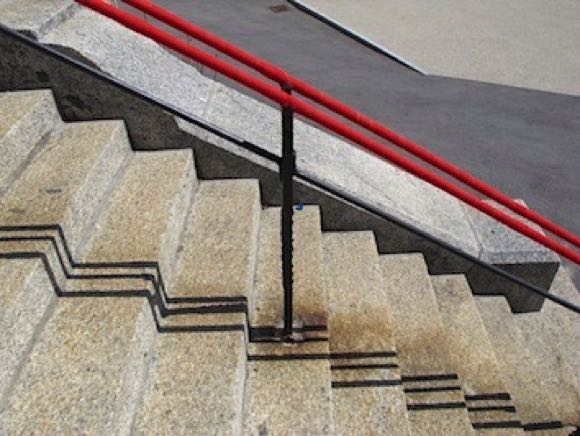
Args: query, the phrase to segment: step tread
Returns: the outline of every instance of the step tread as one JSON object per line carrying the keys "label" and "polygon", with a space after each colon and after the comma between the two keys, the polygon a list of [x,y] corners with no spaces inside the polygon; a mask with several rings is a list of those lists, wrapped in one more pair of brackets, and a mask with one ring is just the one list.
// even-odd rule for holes
{"label": "step tread", "polygon": [[[462,388],[453,364],[449,357],[449,347],[443,322],[437,306],[435,295],[423,256],[419,254],[380,255],[380,262],[386,294],[386,301],[389,306],[397,349],[399,362],[405,388],[411,434],[474,434],[465,405]],[[428,381],[432,375],[442,376],[441,380]]]}
{"label": "step tread", "polygon": [[85,228],[91,220],[93,214],[103,198],[112,179],[124,162],[130,150],[123,121],[97,121],[65,124],[62,129],[54,133],[38,155],[37,154],[4,197],[0,198],[0,224],[5,225],[23,225],[61,224],[73,248],[80,239]]}
{"label": "step tread", "polygon": [[[3,397],[22,359],[34,336],[37,325],[41,323],[46,313],[55,300],[55,296],[43,266],[39,260],[0,259],[0,311],[0,360],[2,364],[0,368],[0,399]],[[30,304],[31,300],[35,304]]]}
{"label": "step tread", "polygon": [[134,411],[139,383],[142,379],[149,343],[154,333],[149,304],[142,298],[72,298],[59,300],[55,312],[42,332],[22,370],[19,378],[0,418],[0,427],[8,434],[87,434],[122,433],[130,424]]}
{"label": "step tread", "polygon": [[538,371],[538,362],[526,346],[524,337],[515,324],[514,317],[506,300],[502,297],[478,297],[476,302],[490,339],[494,347],[501,372],[506,375],[505,382],[523,423],[549,422],[559,420],[551,399],[544,387],[544,378]]}
{"label": "step tread", "polygon": [[[329,303],[329,344],[331,353],[395,352],[395,347],[388,306],[385,299],[385,292],[378,264],[378,254],[372,232],[345,232],[341,233],[325,233],[323,237],[324,275]],[[332,390],[333,415],[336,434],[388,434],[407,435],[409,431],[405,399],[398,368],[376,368],[344,369],[360,365],[357,358],[350,360],[342,359],[340,364],[333,364],[332,380],[341,382],[335,385],[344,387]],[[384,386],[370,386],[371,381],[382,381]],[[396,364],[396,358],[387,359],[383,363]],[[356,387],[356,382],[370,385]]]}
{"label": "step tread", "polygon": [[[465,276],[461,275],[443,275],[431,277],[439,311],[446,329],[450,352],[449,356],[462,380],[464,390],[466,395],[477,395],[493,393],[507,393],[507,389],[504,379],[508,374],[501,372],[493,347],[491,343]],[[483,413],[479,411],[470,414],[471,422],[476,423],[494,423],[519,420],[518,414],[499,410]],[[510,400],[486,401],[485,406],[514,406]],[[481,401],[467,401],[468,408],[482,406]],[[516,434],[521,433],[521,428],[501,431]]]}
{"label": "step tread", "polygon": [[[250,344],[249,351],[250,356],[258,355],[267,360],[257,360],[251,357],[247,369],[244,417],[244,434],[332,434],[330,367],[328,360],[328,343],[324,341],[287,345],[276,343],[260,343]],[[295,214],[294,236],[295,256],[294,264],[295,272],[294,302],[295,318],[303,321],[305,325],[327,325],[327,307],[322,275],[322,253],[319,208],[307,206]],[[261,217],[255,287],[250,303],[250,320],[252,326],[269,326],[280,327],[282,320],[283,296],[281,277],[280,208],[271,208],[263,211]]]}
{"label": "step tread", "polygon": [[[307,325],[327,325],[327,305],[322,276],[322,257],[319,207],[307,206],[300,211],[295,212],[294,221],[294,321],[298,320]],[[262,211],[258,244],[258,252],[254,290],[251,301],[250,322],[251,326],[281,326],[283,319],[283,290],[281,272],[280,208],[269,208]]]}
{"label": "step tread", "polygon": [[43,137],[51,130],[61,126],[61,121],[50,91],[19,91],[17,92],[9,92],[0,94],[0,194],[6,191],[9,186],[23,169],[31,155]]}
{"label": "step tread", "polygon": [[175,283],[169,293],[173,297],[196,297],[237,296],[248,297],[253,283],[257,244],[257,237],[261,208],[258,180],[220,180],[214,181],[200,182],[186,226],[186,230],[179,248],[180,251]]}
{"label": "step tread", "polygon": [[134,261],[159,262],[166,283],[170,282],[165,275],[173,270],[173,262],[179,238],[191,200],[196,181],[191,150],[173,150],[175,151],[140,152],[133,155],[124,175],[106,203],[104,212],[98,219],[83,256],[85,262],[129,262]]}
{"label": "step tread", "polygon": [[185,434],[208,435],[240,434],[241,415],[246,362],[244,332],[224,333],[160,333],[157,338],[156,353],[147,382],[142,405],[136,419],[135,429],[138,434]]}
{"label": "step tread", "polygon": [[[517,314],[514,318],[515,323],[523,334],[526,346],[536,358],[538,363],[538,371],[542,374],[546,389],[551,393],[551,397],[562,420],[568,423],[580,424],[580,347],[571,345],[580,343],[580,325],[577,314],[565,309],[550,301],[546,300],[541,311],[536,313]],[[580,294],[576,288],[567,270],[561,266],[555,277],[550,292],[579,306],[580,302]]]}

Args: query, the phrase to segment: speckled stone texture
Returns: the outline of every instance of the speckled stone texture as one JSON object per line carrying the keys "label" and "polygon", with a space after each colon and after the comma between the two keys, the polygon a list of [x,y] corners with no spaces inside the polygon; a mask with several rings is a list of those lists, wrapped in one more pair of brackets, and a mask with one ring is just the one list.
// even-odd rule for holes
{"label": "speckled stone texture", "polygon": [[[429,404],[432,408],[436,404],[455,403],[458,408],[409,409],[409,415],[411,434],[473,434],[466,408],[458,405],[463,402],[463,392],[455,374],[453,362],[450,358],[450,351],[446,336],[446,330],[437,306],[436,299],[422,254],[401,254],[380,256],[380,265],[382,270],[386,301],[389,307],[401,371],[403,378],[408,405],[416,405]],[[432,376],[444,378],[440,381],[429,381]],[[432,388],[432,391],[422,392],[426,388]],[[450,386],[453,390],[445,390]]]}
{"label": "speckled stone texture", "polygon": [[5,192],[17,176],[21,173],[34,150],[44,136],[52,129],[59,127],[61,121],[57,111],[50,91],[20,91],[0,94],[0,195]]}
{"label": "speckled stone texture", "polygon": [[[322,268],[322,256],[320,220],[320,213],[318,207],[306,206],[301,210],[296,210],[294,216],[294,320],[302,323],[306,326],[327,326],[327,299],[323,281]],[[269,208],[262,211],[259,237],[258,254],[253,295],[250,300],[250,325],[254,327],[281,327],[283,320],[283,292],[281,272],[281,259],[280,208]]]}
{"label": "speckled stone texture", "polygon": [[110,262],[155,261],[159,262],[164,281],[170,284],[174,266],[174,258],[197,181],[193,164],[191,150],[179,150],[178,151],[140,152],[133,155],[122,178],[105,205],[105,210],[97,220],[94,230],[82,257],[85,262]]}
{"label": "speckled stone texture", "polygon": [[[249,360],[244,405],[244,433],[253,435],[332,434],[330,367],[328,359],[328,342],[324,340],[319,342],[305,342],[291,345],[278,343],[251,343],[248,349]],[[327,326],[327,302],[322,273],[322,255],[320,221],[318,207],[307,206],[302,210],[295,213],[294,230],[295,258],[294,307],[295,319],[303,322],[305,326]],[[280,208],[272,208],[263,210],[261,218],[255,286],[250,305],[250,325],[254,327],[281,327],[283,308],[283,293],[281,279]],[[314,331],[315,336],[325,336],[323,332]]]}
{"label": "speckled stone texture", "polygon": [[[480,258],[541,288],[548,290],[560,263],[559,258],[554,252],[514,231],[484,214],[469,206],[464,205],[467,217],[481,246]],[[507,280],[501,279],[477,266],[466,273],[474,294],[488,294],[505,295],[513,312],[526,312],[540,310],[545,299]],[[492,201],[487,202],[514,217],[514,213]],[[525,222],[537,231],[543,232],[538,226]],[[522,200],[516,200],[521,204],[526,205]]]}
{"label": "speckled stone texture", "polygon": [[[329,301],[329,335],[330,351],[332,355],[346,353],[386,353],[395,351],[394,339],[381,275],[378,264],[378,254],[372,232],[346,232],[342,233],[325,233],[323,237],[324,275]],[[390,366],[396,363],[396,358],[387,365],[377,362],[375,368],[368,367],[371,363],[345,359],[338,363],[333,360],[331,365],[333,386],[332,396],[335,433],[342,435],[361,434],[376,435],[380,434],[409,435],[405,398],[398,369]],[[369,382],[386,380],[400,383],[389,386],[347,386],[343,383],[334,384],[334,382]]]}
{"label": "speckled stone texture", "polygon": [[[501,297],[479,297],[476,302],[495,352],[501,372],[505,375],[504,380],[511,395],[523,424],[545,422],[560,421],[560,414],[547,387],[546,379],[540,371],[539,362],[526,346],[525,338],[514,322],[514,316],[510,311],[506,301]],[[558,396],[564,394],[558,392]]]}
{"label": "speckled stone texture", "polygon": [[37,260],[0,259],[0,360],[2,364],[0,368],[0,411],[6,395],[10,389],[12,380],[31,345],[36,331],[41,330],[54,305],[56,297],[41,262]]}
{"label": "speckled stone texture", "polygon": [[87,59],[101,70],[163,101],[183,109],[188,113],[201,116],[212,88],[213,81],[202,77],[198,71],[152,41],[128,30],[112,20],[86,8],[82,7],[68,19],[42,36],[41,42],[55,46],[64,47],[70,53],[75,53]]}
{"label": "speckled stone texture", "polygon": [[[535,357],[537,364],[536,368],[542,380],[545,394],[549,394],[553,401],[560,419],[568,424],[580,425],[580,346],[580,321],[578,315],[550,301],[546,301],[541,311],[537,313],[516,315],[513,320],[523,336],[524,342],[531,354]],[[567,270],[561,266],[552,285],[551,292],[575,304],[580,306],[580,294],[574,285]]]}
{"label": "speckled stone texture", "polygon": [[0,224],[5,225],[24,225],[61,224],[70,245],[74,250],[83,238],[83,232],[92,221],[112,182],[115,175],[122,166],[130,151],[127,136],[122,121],[100,121],[98,122],[74,123],[67,124],[52,134],[48,142],[29,164],[4,197],[0,198]]}
{"label": "speckled stone texture", "polygon": [[[333,435],[332,424],[330,379],[330,367],[327,359],[297,360],[286,360],[249,362],[247,372],[246,391],[244,403],[244,435],[296,435],[300,434]],[[302,348],[310,348],[299,344],[291,346],[300,354]],[[285,345],[275,344],[278,348]]]}
{"label": "speckled stone texture", "polygon": [[143,298],[85,298],[81,299],[59,299],[56,310],[39,337],[0,415],[0,433],[7,434],[125,434],[129,431],[144,374],[150,343],[154,330],[149,306]]}
{"label": "speckled stone texture", "polygon": [[259,223],[261,209],[258,183],[254,180],[222,180],[201,182],[195,196],[190,215],[187,220],[186,231],[178,248],[179,252],[176,277],[173,285],[169,292],[171,297],[248,297],[253,285],[257,246]]}
{"label": "speckled stone texture", "polygon": [[246,366],[245,340],[242,332],[214,332],[212,333],[173,333],[157,335],[156,347],[141,406],[134,425],[134,434],[179,435],[241,435],[242,405]]}
{"label": "speckled stone texture", "polygon": [[[503,379],[509,375],[501,372],[491,343],[466,279],[463,275],[449,275],[445,276],[433,276],[431,279],[436,296],[438,308],[441,315],[446,332],[450,350],[449,358],[454,364],[455,369],[461,377],[466,396],[486,394],[507,393],[507,389]],[[472,423],[494,423],[499,426],[503,423],[511,421],[519,421],[518,413],[499,410],[494,412],[472,411],[470,417]],[[510,401],[488,401],[484,406],[491,407],[495,406],[502,407],[514,406]],[[499,434],[522,434],[522,429],[515,429],[503,428]],[[477,402],[468,401],[468,405],[476,408],[482,406]]]}
{"label": "speckled stone texture", "polygon": [[22,30],[34,37],[37,38],[69,17],[80,7],[73,0],[50,0],[34,1],[10,0],[3,0],[0,4],[0,22],[7,26],[18,30]]}

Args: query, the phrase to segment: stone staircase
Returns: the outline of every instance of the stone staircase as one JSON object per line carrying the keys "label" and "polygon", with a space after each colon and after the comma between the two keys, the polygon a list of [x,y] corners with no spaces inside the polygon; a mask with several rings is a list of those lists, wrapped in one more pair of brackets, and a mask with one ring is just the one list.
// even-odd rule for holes
{"label": "stone staircase", "polygon": [[[295,216],[295,328],[304,341],[290,346],[272,340],[281,327],[280,208],[262,207],[259,182],[245,179],[199,180],[191,149],[133,152],[123,121],[62,122],[49,90],[0,93],[0,361],[0,434],[301,434],[406,434],[567,435],[580,423],[579,318],[547,301],[541,312],[513,315],[503,297],[474,297],[463,275],[430,276],[421,253],[379,255],[373,232],[322,232],[320,209],[315,204],[297,208]],[[561,267],[552,290],[578,302],[578,293]]]}

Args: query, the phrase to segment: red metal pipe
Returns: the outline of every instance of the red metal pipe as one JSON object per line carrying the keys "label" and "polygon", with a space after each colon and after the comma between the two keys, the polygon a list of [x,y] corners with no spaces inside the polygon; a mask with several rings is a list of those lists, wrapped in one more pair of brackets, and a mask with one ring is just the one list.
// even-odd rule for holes
{"label": "red metal pipe", "polygon": [[523,222],[492,206],[469,192],[463,190],[447,180],[392,150],[383,144],[346,125],[337,119],[286,93],[276,86],[271,85],[248,73],[216,57],[190,45],[173,35],[133,15],[123,11],[100,0],[76,0],[80,3],[159,43],[168,47],[248,87],[283,106],[292,107],[294,111],[346,138],[360,145],[367,150],[386,159],[416,176],[439,188],[492,217],[518,232],[549,248],[576,263],[580,265],[580,253],[546,236]]}
{"label": "red metal pipe", "polygon": [[248,66],[281,85],[290,85],[295,91],[335,112],[403,149],[504,206],[523,217],[580,248],[580,237],[553,222],[547,218],[517,202],[507,195],[490,185],[480,180],[465,170],[435,154],[418,144],[388,128],[377,121],[353,109],[349,106],[303,81],[289,74],[285,70],[234,45],[214,34],[157,5],[149,0],[121,0],[126,3],[159,20],[191,36]]}

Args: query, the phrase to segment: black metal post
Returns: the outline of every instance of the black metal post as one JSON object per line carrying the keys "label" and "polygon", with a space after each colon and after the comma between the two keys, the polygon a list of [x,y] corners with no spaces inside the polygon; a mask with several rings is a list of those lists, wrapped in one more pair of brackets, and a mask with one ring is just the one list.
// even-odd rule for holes
{"label": "black metal post", "polygon": [[[280,174],[282,185],[282,224],[281,229],[282,251],[282,266],[284,297],[284,320],[283,337],[287,339],[292,338],[293,330],[293,177],[295,173],[295,165],[296,159],[293,144],[293,109],[288,106],[282,106],[282,158],[280,168]],[[290,95],[292,90],[290,85],[282,88]]]}

